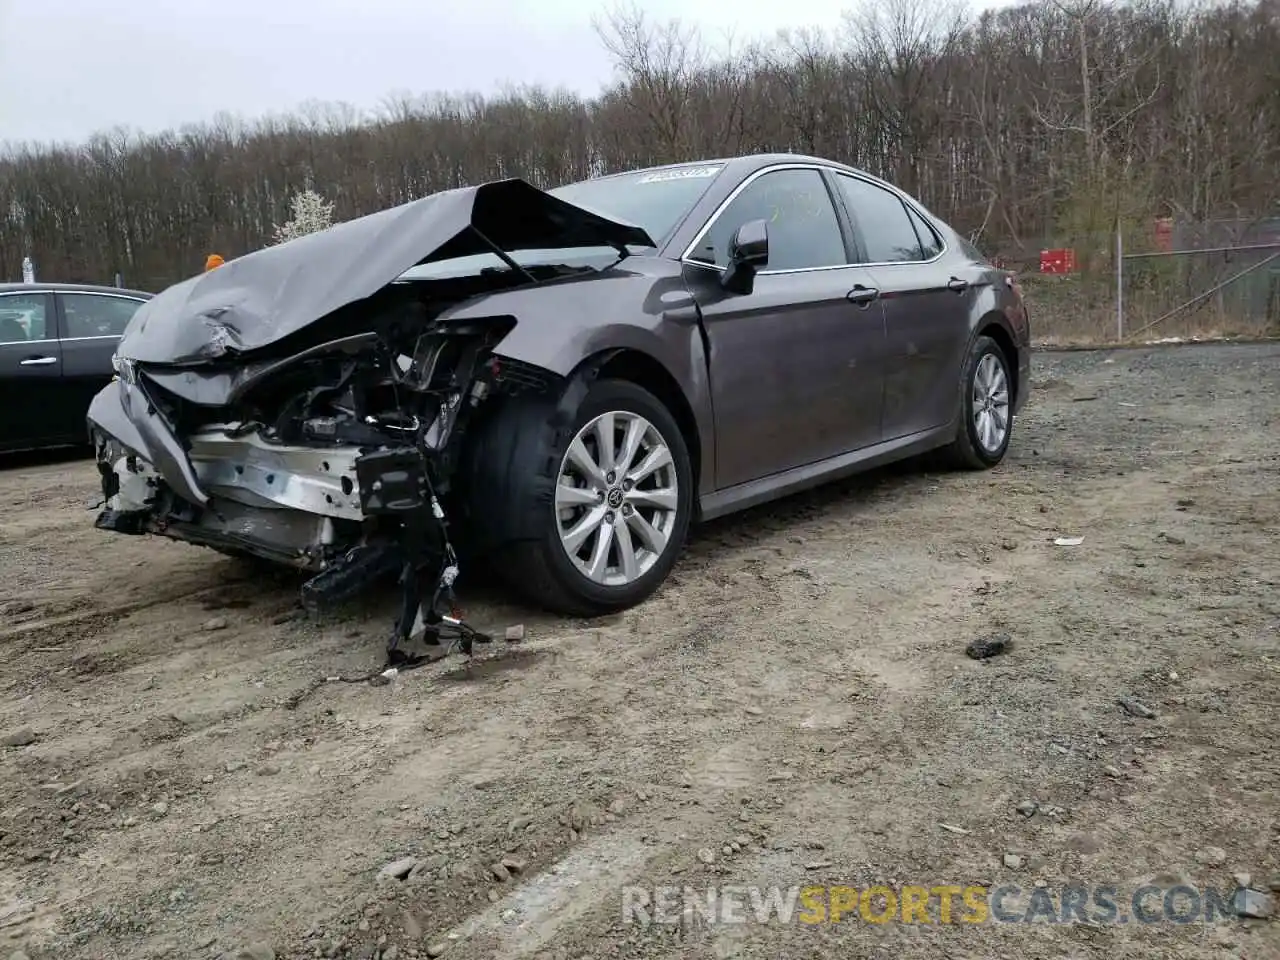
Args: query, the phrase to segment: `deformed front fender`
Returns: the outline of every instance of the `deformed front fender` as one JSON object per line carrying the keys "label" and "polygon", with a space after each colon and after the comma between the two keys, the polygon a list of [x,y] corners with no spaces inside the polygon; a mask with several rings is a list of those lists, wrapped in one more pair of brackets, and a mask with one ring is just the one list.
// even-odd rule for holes
{"label": "deformed front fender", "polygon": [[112,381],[92,399],[87,415],[90,427],[104,433],[144,458],[156,469],[178,496],[198,506],[203,506],[208,502],[184,450],[159,416],[141,388],[116,379]]}
{"label": "deformed front fender", "polygon": [[696,304],[674,265],[656,258],[633,257],[610,269],[588,277],[498,293],[463,304],[441,316],[447,321],[501,316],[515,317],[515,327],[494,347],[495,354],[545,369],[563,378],[571,378],[587,360],[605,353],[631,349],[656,361],[679,387],[698,429],[703,491],[714,477],[714,423],[709,390],[707,356]]}

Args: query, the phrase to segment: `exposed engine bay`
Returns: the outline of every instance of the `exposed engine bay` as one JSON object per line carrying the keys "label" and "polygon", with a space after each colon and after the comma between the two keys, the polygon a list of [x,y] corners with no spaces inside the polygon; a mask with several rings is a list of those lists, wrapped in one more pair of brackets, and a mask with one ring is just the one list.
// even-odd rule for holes
{"label": "exposed engine bay", "polygon": [[[367,331],[320,342],[280,357],[238,358],[186,366],[124,364],[116,386],[138,395],[181,443],[205,504],[181,496],[145,458],[102,430],[93,430],[106,505],[95,525],[120,533],[165,535],[235,554],[259,556],[314,573],[302,588],[303,606],[314,612],[352,597],[376,580],[399,571],[404,602],[387,651],[391,666],[411,662],[402,647],[409,640],[440,648],[442,635],[451,633],[465,653],[484,636],[464,625],[453,606],[452,586],[459,570],[445,515],[461,447],[476,411],[494,398],[555,389],[557,377],[491,352],[517,321],[507,316],[451,323],[432,316],[482,281],[490,289],[525,278],[491,275],[452,282],[451,297],[441,300],[440,283],[397,283],[373,301],[357,304]],[[309,339],[352,326],[350,312],[307,331]],[[232,383],[218,405],[203,403],[208,383]],[[576,272],[574,268],[546,267],[533,279],[544,280]]]}
{"label": "exposed engine bay", "polygon": [[437,193],[248,254],[168,288],[140,307],[119,341],[113,381],[93,399],[86,417],[97,452],[106,504],[95,525],[119,533],[160,535],[283,563],[312,573],[302,589],[302,604],[312,611],[350,597],[382,577],[399,570],[404,602],[388,647],[391,664],[407,662],[401,645],[412,636],[438,648],[443,630],[467,651],[480,636],[454,615],[453,588],[459,565],[446,518],[466,437],[476,420],[522,392],[549,394],[564,388],[562,375],[494,350],[518,325],[510,303],[487,314],[486,297],[528,290],[543,291],[602,273],[653,241],[643,229],[571,204],[516,178]]}

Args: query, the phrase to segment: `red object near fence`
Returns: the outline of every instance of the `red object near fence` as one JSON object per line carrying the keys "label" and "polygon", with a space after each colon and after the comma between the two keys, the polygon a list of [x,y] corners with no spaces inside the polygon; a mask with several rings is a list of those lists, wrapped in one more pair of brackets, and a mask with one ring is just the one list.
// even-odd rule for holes
{"label": "red object near fence", "polygon": [[1040,273],[1062,274],[1075,272],[1076,268],[1075,250],[1071,248],[1058,248],[1060,249],[1042,250],[1040,264]]}
{"label": "red object near fence", "polygon": [[1174,222],[1172,218],[1156,218],[1154,222],[1154,239],[1156,251],[1169,252],[1173,250],[1173,238]]}

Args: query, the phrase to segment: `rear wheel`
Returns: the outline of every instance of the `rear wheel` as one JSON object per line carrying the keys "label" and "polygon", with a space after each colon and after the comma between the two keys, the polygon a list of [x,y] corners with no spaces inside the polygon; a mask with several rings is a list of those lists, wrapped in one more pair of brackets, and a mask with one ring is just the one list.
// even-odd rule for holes
{"label": "rear wheel", "polygon": [[955,438],[942,452],[944,460],[951,466],[967,469],[988,469],[1000,463],[1007,451],[1011,436],[1012,422],[1012,380],[1008,361],[999,345],[991,337],[979,336],[973,343],[961,377],[959,402],[960,417]]}
{"label": "rear wheel", "polygon": [[[494,524],[487,538],[497,543],[488,565],[527,598],[558,613],[587,617],[630,607],[649,597],[665,580],[685,541],[693,502],[693,477],[690,456],[673,416],[658,399],[642,388],[627,381],[599,380],[590,387],[561,430],[549,430],[543,418],[539,430],[531,421],[539,413],[527,409],[491,424],[484,448],[497,451],[509,444],[515,455],[507,457],[501,478],[493,476],[494,463],[477,463],[476,472],[490,481],[478,484],[469,509],[473,518],[487,509]],[[496,493],[507,502],[490,502]]]}

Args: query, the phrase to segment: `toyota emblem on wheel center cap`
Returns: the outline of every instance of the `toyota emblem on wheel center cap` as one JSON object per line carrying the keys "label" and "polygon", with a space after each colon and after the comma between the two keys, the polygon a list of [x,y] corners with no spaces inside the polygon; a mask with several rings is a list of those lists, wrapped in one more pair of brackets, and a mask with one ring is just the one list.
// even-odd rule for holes
{"label": "toyota emblem on wheel center cap", "polygon": [[623,501],[623,489],[619,486],[614,486],[608,491],[607,498],[608,507],[615,508],[620,507]]}

